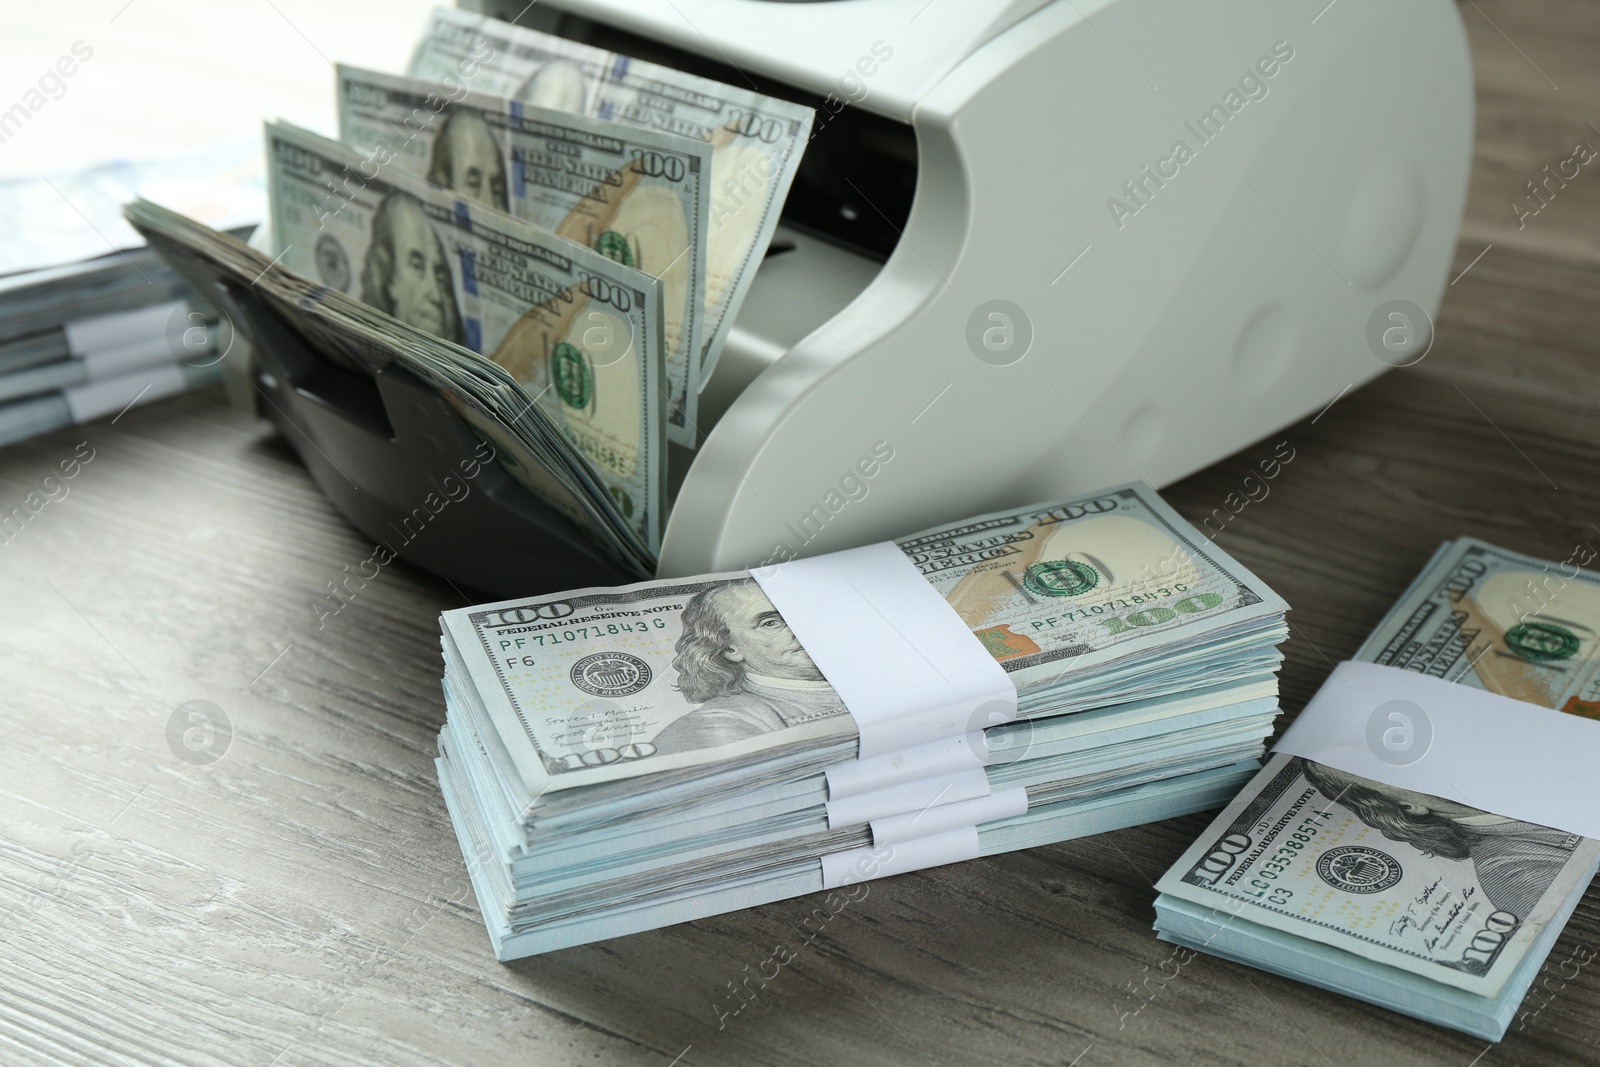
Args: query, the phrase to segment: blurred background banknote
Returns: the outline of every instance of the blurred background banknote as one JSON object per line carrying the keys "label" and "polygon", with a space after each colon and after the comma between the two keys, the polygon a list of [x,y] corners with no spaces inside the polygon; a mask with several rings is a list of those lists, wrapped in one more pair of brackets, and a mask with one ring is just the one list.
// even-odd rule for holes
{"label": "blurred background banknote", "polygon": [[[1557,937],[1600,865],[1600,841],[1370,780],[1300,757],[1279,754],[1273,758],[1159,883],[1156,928],[1162,937],[1498,1041]],[[1354,656],[1592,719],[1600,709],[1600,576],[1578,568],[1595,557],[1590,548],[1557,565],[1466,538],[1445,544]],[[1496,773],[1493,768],[1461,767],[1461,776]]]}
{"label": "blurred background banknote", "polygon": [[803,106],[592,46],[452,8],[439,8],[415,53],[407,73],[433,82],[454,76],[470,89],[640,127],[648,127],[705,141],[712,148],[710,221],[706,252],[707,317],[697,378],[702,385],[709,379],[730,327],[772,237],[810,135],[813,112]]}

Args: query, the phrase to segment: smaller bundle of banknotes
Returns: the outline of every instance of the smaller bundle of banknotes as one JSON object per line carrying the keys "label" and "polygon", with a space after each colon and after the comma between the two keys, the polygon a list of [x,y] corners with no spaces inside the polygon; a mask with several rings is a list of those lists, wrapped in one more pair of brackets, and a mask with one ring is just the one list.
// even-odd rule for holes
{"label": "smaller bundle of banknotes", "polygon": [[213,306],[197,298],[171,269],[146,249],[134,249],[123,254],[0,278],[0,447],[69,425],[80,424],[222,380],[221,362],[232,339]]}
{"label": "smaller bundle of banknotes", "polygon": [[1444,544],[1348,664],[1342,664],[1283,738],[1266,766],[1159,882],[1156,929],[1163,940],[1247,964],[1494,1041],[1503,1037],[1566,922],[1600,866],[1593,811],[1593,769],[1600,750],[1600,643],[1600,575],[1582,569],[1597,553],[1586,544],[1559,565],[1465,538]]}
{"label": "smaller bundle of banknotes", "polygon": [[439,779],[497,955],[506,960],[860,882],[868,878],[1063,840],[1214,807],[1252,775],[1275,718],[1285,602],[1140,484],[1066,501],[980,516],[881,545],[885,570],[899,568],[972,655],[1010,691],[1010,711],[977,705],[940,738],[889,732],[888,748],[866,759],[862,706],[843,700],[837,649],[892,691],[916,673],[958,686],[955,659],[923,660],[876,624],[877,605],[824,600],[805,607],[828,638],[830,660],[784,606],[774,581],[785,566],[830,565],[847,552],[759,570],[567,592],[455,610],[441,616],[447,719],[440,736]]}

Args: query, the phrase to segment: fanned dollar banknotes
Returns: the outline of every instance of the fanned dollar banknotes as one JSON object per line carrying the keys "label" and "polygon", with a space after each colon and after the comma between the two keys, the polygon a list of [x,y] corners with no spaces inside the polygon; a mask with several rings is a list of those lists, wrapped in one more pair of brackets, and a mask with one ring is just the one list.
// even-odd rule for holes
{"label": "fanned dollar banknotes", "polygon": [[392,167],[371,176],[362,156],[352,149],[291,126],[270,123],[266,131],[273,230],[282,264],[439,338],[482,354],[505,370],[602,478],[631,535],[653,552],[659,547],[665,470],[660,371],[661,282],[547,231],[468,203]]}
{"label": "fanned dollar banknotes", "polygon": [[289,270],[279,269],[270,257],[225,234],[142,199],[124,209],[129,220],[164,259],[197,290],[212,291],[214,278],[229,291],[262,301],[281,323],[291,324],[312,352],[335,365],[370,375],[398,364],[438,390],[493,450],[492,454],[510,473],[636,571],[653,567],[653,551],[621,515],[601,513],[598,509],[613,498],[563,432],[505,370],[467,350]]}
{"label": "fanned dollar banknotes", "polygon": [[[1277,754],[1159,883],[1156,926],[1161,938],[1291,977],[1493,1040],[1502,1037],[1560,932],[1600,865],[1600,841],[1371,780],[1298,756]],[[1600,717],[1600,578],[1580,567],[1595,555],[1586,547],[1559,565],[1468,539],[1445,544],[1354,657],[1589,718]],[[1460,767],[1460,776],[1499,773],[1492,767]]]}
{"label": "fanned dollar banknotes", "polygon": [[340,136],[345,143],[380,156],[481,207],[514,215],[661,280],[664,287],[667,425],[668,439],[693,448],[702,344],[699,336],[710,309],[705,298],[705,257],[712,149],[703,141],[466,91],[457,84],[441,85],[341,66],[338,71]]}
{"label": "fanned dollar banknotes", "polygon": [[397,364],[435,386],[513,478],[582,528],[625,570],[644,577],[655,570],[668,503],[668,442],[694,449],[699,440],[698,398],[773,233],[811,128],[811,111],[799,105],[464,12],[440,9],[417,47],[409,78],[340,66],[337,79],[341,142],[333,142],[283,122],[266,125],[270,218],[265,257],[192,221],[141,201],[126,215],[196,285],[223,279],[260,292],[273,314],[324,358],[366,375]]}
{"label": "fanned dollar banknotes", "polygon": [[[447,710],[438,771],[488,927],[501,959],[531,954],[823,889],[825,863],[875,845],[874,827],[832,809],[827,771],[857,756],[857,726],[850,712],[752,575],[741,572],[521,599],[448,612],[441,619]],[[1285,603],[1140,484],[1063,502],[986,515],[912,536],[895,543],[1017,687],[1020,715],[1010,722],[976,721],[983,747],[974,766],[981,794],[1025,797],[1016,813],[976,825],[979,855],[1020,848],[1205,808],[1253,772],[1275,714]]]}

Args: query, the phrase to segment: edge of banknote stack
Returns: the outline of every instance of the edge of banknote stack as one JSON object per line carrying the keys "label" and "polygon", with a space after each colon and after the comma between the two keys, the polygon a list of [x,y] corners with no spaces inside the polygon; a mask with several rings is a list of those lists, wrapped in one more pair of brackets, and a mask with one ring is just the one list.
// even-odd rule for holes
{"label": "edge of banknote stack", "polygon": [[[1009,712],[985,703],[931,736],[906,728],[912,744],[859,760],[865,728],[778,608],[774,570],[805,564],[831,565],[827,556],[771,568],[532,597],[446,612],[440,619],[447,721],[440,734],[439,779],[496,955],[512,959],[963,859],[992,855],[1215,807],[1254,772],[1277,713],[1278,644],[1287,636],[1284,601],[1142,485],[1128,485],[1065,502],[979,516],[881,546],[923,591],[935,590],[962,638],[1016,696]],[[870,629],[861,608],[839,604],[839,632]],[[886,647],[859,651],[892,659]]]}

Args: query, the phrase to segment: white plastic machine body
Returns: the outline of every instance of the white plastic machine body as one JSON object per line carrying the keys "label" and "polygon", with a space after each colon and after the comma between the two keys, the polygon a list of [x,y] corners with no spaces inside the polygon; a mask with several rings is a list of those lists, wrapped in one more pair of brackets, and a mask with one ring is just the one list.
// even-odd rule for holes
{"label": "white plastic machine body", "polygon": [[[868,543],[967,515],[1142,478],[1161,486],[1270,435],[1388,368],[1368,348],[1368,321],[1383,302],[1403,298],[1434,314],[1445,286],[1466,193],[1473,129],[1473,77],[1460,15],[1449,0],[1196,3],[1191,0],[541,0],[521,21],[574,36],[612,29],[724,67],[731,82],[746,74],[810,103],[831,93],[892,126],[909,128],[909,214],[872,200],[863,171],[838,184],[844,218],[881,214],[899,234],[884,259],[854,251],[811,227],[780,230],[705,394],[706,423],[715,422],[678,488],[661,557],[662,576],[730,569]],[[834,101],[820,109],[812,154],[832,135]],[[508,18],[522,3],[476,5]]]}

